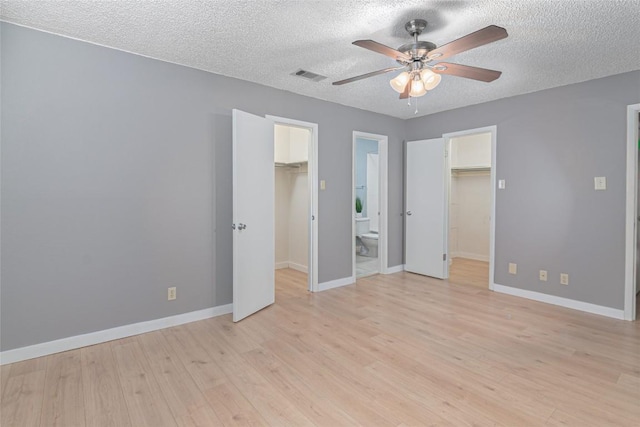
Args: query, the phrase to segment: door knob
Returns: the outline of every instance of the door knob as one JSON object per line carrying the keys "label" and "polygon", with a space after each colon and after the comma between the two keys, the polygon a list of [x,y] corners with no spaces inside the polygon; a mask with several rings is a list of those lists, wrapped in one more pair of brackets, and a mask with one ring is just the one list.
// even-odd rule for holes
{"label": "door knob", "polygon": [[247,228],[247,225],[245,224],[239,223],[238,226],[238,230],[243,230]]}
{"label": "door knob", "polygon": [[412,212],[411,211],[407,211],[406,215],[407,214],[409,216],[413,215],[412,214]]}

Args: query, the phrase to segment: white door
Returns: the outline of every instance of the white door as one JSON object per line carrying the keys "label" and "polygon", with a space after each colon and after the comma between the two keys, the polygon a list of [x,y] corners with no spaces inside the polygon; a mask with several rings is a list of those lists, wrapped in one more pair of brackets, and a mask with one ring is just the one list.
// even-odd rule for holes
{"label": "white door", "polygon": [[274,256],[274,130],[272,121],[234,109],[233,113],[233,228],[233,321],[236,322],[275,302]]}
{"label": "white door", "polygon": [[405,233],[405,270],[416,273],[443,279],[448,277],[446,236],[447,236],[448,199],[447,194],[445,143],[444,138],[407,142],[406,208],[405,217],[406,224]]}

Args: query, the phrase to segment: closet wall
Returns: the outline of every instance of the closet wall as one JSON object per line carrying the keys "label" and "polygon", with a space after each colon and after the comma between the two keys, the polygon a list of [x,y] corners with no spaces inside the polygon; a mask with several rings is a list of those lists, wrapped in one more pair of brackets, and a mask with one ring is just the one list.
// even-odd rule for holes
{"label": "closet wall", "polygon": [[451,258],[459,257],[485,261],[489,261],[490,232],[491,192],[490,170],[491,164],[491,134],[487,133],[454,138],[451,142],[450,153],[451,170],[450,193],[450,215],[449,252]]}
{"label": "closet wall", "polygon": [[304,272],[308,271],[308,246],[309,238],[308,223],[309,211],[308,160],[308,144],[310,136],[309,130],[276,125],[275,138],[275,244],[275,268],[290,268]]}

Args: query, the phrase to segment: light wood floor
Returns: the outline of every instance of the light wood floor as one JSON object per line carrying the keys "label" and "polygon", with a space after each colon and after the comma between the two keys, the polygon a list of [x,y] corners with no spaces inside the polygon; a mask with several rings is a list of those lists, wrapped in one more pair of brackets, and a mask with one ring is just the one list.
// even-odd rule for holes
{"label": "light wood floor", "polygon": [[449,282],[452,283],[464,285],[470,285],[486,289],[488,289],[489,283],[489,263],[465,258],[454,258],[449,269]]}
{"label": "light wood floor", "polygon": [[1,426],[232,426],[236,425],[317,426],[537,426],[638,426],[640,421],[640,323],[619,321],[407,273],[371,276],[349,286],[315,294],[306,293],[305,275],[292,270],[277,270],[277,303],[235,325],[229,315],[1,367]]}

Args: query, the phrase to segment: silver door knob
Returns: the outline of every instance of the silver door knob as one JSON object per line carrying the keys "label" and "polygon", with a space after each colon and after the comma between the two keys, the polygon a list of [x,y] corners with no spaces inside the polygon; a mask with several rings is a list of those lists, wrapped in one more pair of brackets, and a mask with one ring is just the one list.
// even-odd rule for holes
{"label": "silver door knob", "polygon": [[412,212],[411,211],[407,211],[406,215],[407,214],[409,216],[413,215],[412,214]]}
{"label": "silver door knob", "polygon": [[243,230],[247,228],[247,225],[245,224],[239,223],[238,226],[238,230]]}

